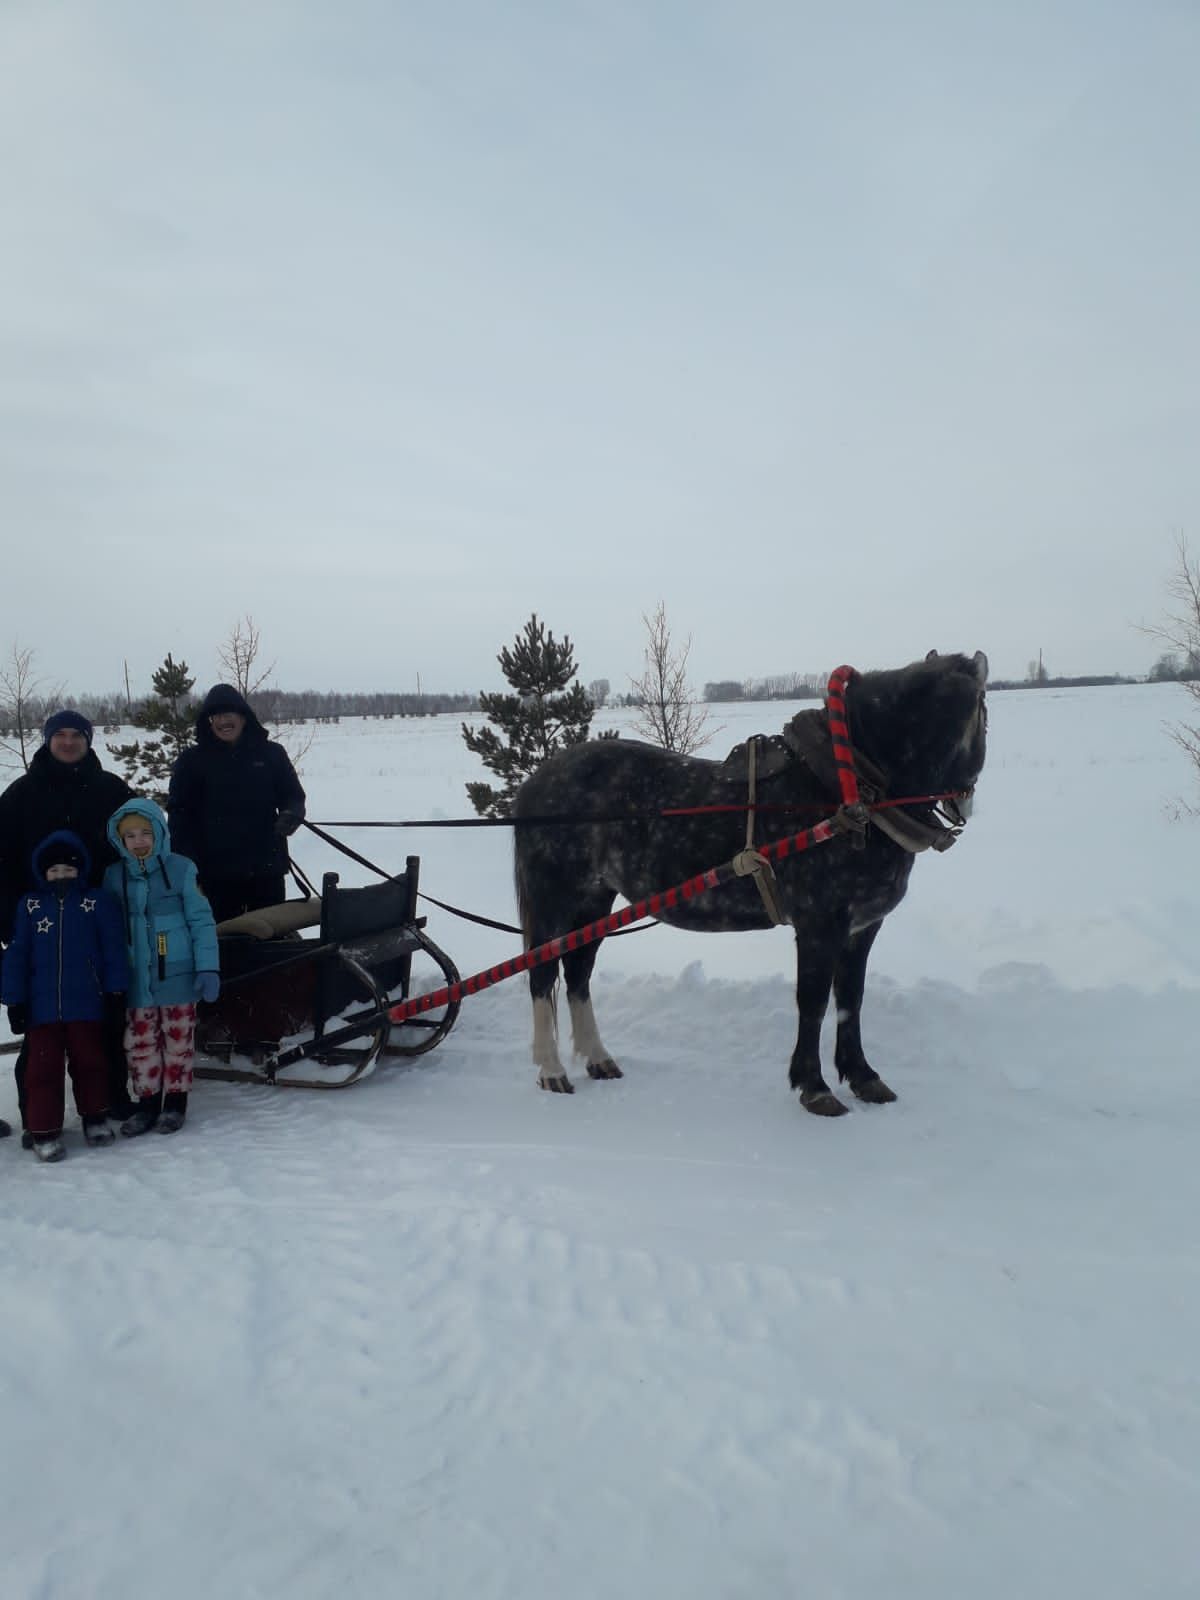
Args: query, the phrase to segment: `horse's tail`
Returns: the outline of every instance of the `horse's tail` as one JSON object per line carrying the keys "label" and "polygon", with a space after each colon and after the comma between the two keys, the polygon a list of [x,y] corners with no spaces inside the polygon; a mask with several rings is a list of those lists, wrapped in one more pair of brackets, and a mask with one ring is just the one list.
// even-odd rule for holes
{"label": "horse's tail", "polygon": [[514,852],[514,882],[521,929],[525,948],[530,949],[532,942],[532,907],[527,876],[524,870],[521,852],[519,846]]}
{"label": "horse's tail", "polygon": [[513,862],[514,884],[524,948],[528,950],[533,947],[535,935],[535,905],[536,897],[534,875],[530,872],[529,851],[521,830],[517,828],[515,832]]}
{"label": "horse's tail", "polygon": [[[514,881],[524,948],[527,952],[534,947],[534,895],[519,845],[514,854]],[[553,980],[545,997],[549,1000],[554,1038],[558,1036],[557,1004],[559,989],[558,961],[553,961]],[[536,996],[541,992],[540,984],[534,977],[535,969],[531,969],[529,975],[531,993]]]}

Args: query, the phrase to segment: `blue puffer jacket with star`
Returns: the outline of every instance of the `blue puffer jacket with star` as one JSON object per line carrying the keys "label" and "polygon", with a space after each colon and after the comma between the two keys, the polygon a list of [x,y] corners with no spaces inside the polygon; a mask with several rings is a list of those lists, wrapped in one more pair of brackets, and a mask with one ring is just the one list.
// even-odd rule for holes
{"label": "blue puffer jacket with star", "polygon": [[[0,995],[5,1005],[26,1005],[30,1028],[53,1022],[99,1022],[104,1015],[103,994],[125,992],[129,978],[120,906],[108,892],[87,885],[91,859],[81,839],[72,832],[60,829],[41,841],[32,857],[34,889],[21,895],[17,903],[13,938],[4,955]],[[49,846],[66,843],[78,850],[85,866],[78,879],[47,882],[40,863]]]}
{"label": "blue puffer jacket with star", "polygon": [[[219,949],[212,909],[198,885],[196,865],[188,858],[171,852],[166,818],[154,802],[135,798],[122,805],[108,821],[108,838],[121,859],[104,873],[104,887],[117,898],[123,918],[130,970],[128,1001],[130,1008],[176,1005],[194,1001],[197,972],[219,972]],[[131,814],[146,818],[154,834],[154,849],[144,861],[139,861],[126,847],[117,829],[120,821]]]}

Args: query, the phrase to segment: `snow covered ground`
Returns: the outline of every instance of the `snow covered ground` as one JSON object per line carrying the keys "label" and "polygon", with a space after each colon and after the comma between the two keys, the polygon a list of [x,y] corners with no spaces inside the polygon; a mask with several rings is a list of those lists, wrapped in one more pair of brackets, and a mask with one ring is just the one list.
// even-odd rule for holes
{"label": "snow covered ground", "polygon": [[[90,1152],[72,1135],[68,1162],[38,1169],[13,1139],[0,1146],[3,1442],[0,1452],[0,1593],[17,1600],[392,1597],[896,1600],[1181,1599],[1199,1594],[1200,1394],[1190,1365],[1200,1339],[1195,1220],[1200,1204],[1200,1089],[1192,1055],[1200,1010],[1200,833],[1165,814],[1190,774],[1162,725],[1186,709],[1177,689],[1148,687],[993,695],[990,754],[973,823],[949,856],[917,862],[910,895],[877,942],[865,1012],[866,1049],[902,1099],[831,1123],[804,1115],[785,1088],[793,1028],[788,934],[702,937],[659,929],[605,947],[594,988],[602,1032],[629,1075],[563,1098],[537,1093],[528,1057],[529,1003],[519,980],[467,1002],[455,1031],[420,1067],[387,1067],[343,1096],[201,1084],[185,1133]],[[323,727],[304,767],[314,818],[330,820],[466,815],[463,781],[479,774],[452,718]],[[419,851],[430,894],[511,920],[509,841],[500,831],[363,832],[344,837],[387,863]],[[431,912],[430,930],[468,973],[513,951],[515,940]],[[714,749],[783,724],[793,706],[722,707]],[[308,840],[298,852],[312,874],[337,863]],[[0,1114],[16,1115],[6,1070]]]}

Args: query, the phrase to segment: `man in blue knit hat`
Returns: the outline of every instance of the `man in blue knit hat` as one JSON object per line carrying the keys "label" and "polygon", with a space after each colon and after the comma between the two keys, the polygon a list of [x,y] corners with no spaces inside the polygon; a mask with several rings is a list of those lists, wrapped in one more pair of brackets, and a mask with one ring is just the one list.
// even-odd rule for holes
{"label": "man in blue knit hat", "polygon": [[[42,746],[34,753],[27,771],[0,794],[0,941],[11,942],[17,905],[23,892],[33,887],[31,863],[36,846],[50,833],[66,829],[81,837],[90,859],[90,883],[98,885],[107,866],[117,858],[107,838],[107,818],[134,793],[123,778],[104,769],[92,748],[93,728],[89,720],[77,710],[66,708],[55,711],[44,723]],[[129,1103],[123,1052],[113,1049],[111,1101],[116,1115]],[[16,1068],[20,1099],[23,1106],[23,1051]],[[0,1123],[0,1135],[11,1131],[6,1123]]]}

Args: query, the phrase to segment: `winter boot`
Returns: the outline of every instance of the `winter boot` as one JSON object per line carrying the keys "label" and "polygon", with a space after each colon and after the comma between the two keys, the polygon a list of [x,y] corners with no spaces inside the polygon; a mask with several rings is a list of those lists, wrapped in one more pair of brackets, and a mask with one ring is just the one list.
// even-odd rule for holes
{"label": "winter boot", "polygon": [[34,1136],[33,1149],[35,1155],[40,1162],[53,1163],[65,1159],[67,1152],[61,1140],[61,1134],[42,1134]]}
{"label": "winter boot", "polygon": [[174,1092],[164,1095],[163,1110],[157,1122],[157,1131],[161,1134],[171,1134],[180,1130],[184,1124],[186,1115],[188,1096],[186,1092]]}
{"label": "winter boot", "polygon": [[27,1129],[23,1129],[21,1136],[21,1146],[23,1150],[32,1150],[34,1146],[34,1135]]}
{"label": "winter boot", "polygon": [[86,1116],[82,1119],[84,1137],[87,1145],[96,1147],[108,1145],[114,1142],[115,1136],[108,1122],[107,1115],[102,1114],[98,1116]]}
{"label": "winter boot", "polygon": [[144,1097],[132,1115],[122,1123],[120,1129],[122,1136],[129,1138],[141,1136],[155,1126],[159,1119],[159,1100],[157,1095]]}
{"label": "winter boot", "polygon": [[13,1128],[4,1119],[0,1119],[0,1138],[10,1137]]}

